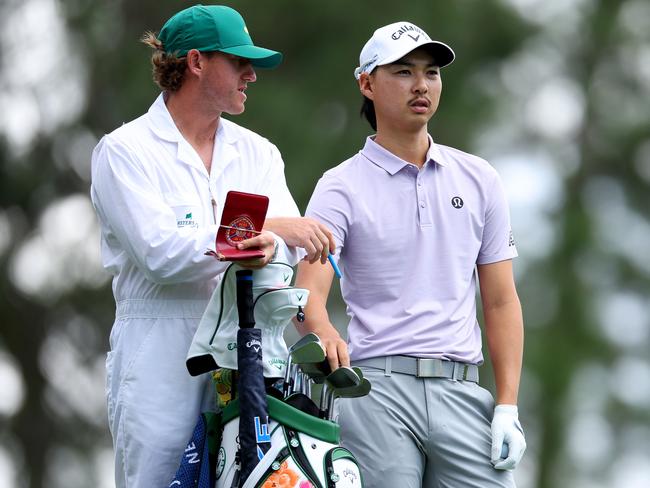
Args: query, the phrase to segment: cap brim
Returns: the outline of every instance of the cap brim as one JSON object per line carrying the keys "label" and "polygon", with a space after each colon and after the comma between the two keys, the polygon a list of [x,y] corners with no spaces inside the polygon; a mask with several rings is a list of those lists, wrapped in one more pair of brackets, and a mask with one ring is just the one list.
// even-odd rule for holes
{"label": "cap brim", "polygon": [[447,45],[438,41],[429,41],[418,45],[409,51],[398,55],[392,56],[377,63],[377,66],[389,64],[394,62],[402,58],[414,50],[423,47],[427,48],[432,53],[436,65],[442,68],[452,63],[455,58],[455,52]]}
{"label": "cap brim", "polygon": [[220,49],[218,51],[249,59],[254,67],[263,68],[275,68],[282,62],[283,56],[281,53],[276,51],[251,45],[243,45]]}

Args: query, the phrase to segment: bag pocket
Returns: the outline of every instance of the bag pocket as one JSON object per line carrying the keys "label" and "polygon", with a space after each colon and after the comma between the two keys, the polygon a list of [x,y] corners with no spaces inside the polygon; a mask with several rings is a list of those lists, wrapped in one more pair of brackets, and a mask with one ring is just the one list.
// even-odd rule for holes
{"label": "bag pocket", "polygon": [[350,451],[342,447],[336,447],[327,452],[324,459],[325,477],[327,481],[327,488],[359,488],[363,486],[362,477],[361,472],[356,459]]}

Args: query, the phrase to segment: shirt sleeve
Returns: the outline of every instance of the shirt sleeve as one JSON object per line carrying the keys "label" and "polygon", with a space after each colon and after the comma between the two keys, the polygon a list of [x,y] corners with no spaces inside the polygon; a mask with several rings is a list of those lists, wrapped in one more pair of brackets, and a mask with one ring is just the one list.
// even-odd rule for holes
{"label": "shirt sleeve", "polygon": [[515,245],[511,227],[509,211],[507,200],[505,194],[499,175],[494,170],[494,176],[491,187],[488,190],[486,211],[482,242],[477,260],[477,264],[489,264],[517,257],[518,253]]}
{"label": "shirt sleeve", "polygon": [[205,227],[178,227],[173,211],[165,202],[137,157],[122,144],[107,136],[102,139],[93,152],[91,198],[101,223],[105,239],[117,241],[122,249],[151,282],[162,284],[168,284],[210,279],[225,270],[228,264],[219,262],[213,257],[204,255],[206,249],[213,248],[217,229],[216,224]]}
{"label": "shirt sleeve", "polygon": [[348,191],[344,185],[342,180],[334,176],[325,174],[318,182],[308,205],[305,215],[315,219],[326,225],[332,233],[336,244],[336,254],[339,255],[344,246],[346,237],[349,231],[351,220],[353,217],[353,211]]}

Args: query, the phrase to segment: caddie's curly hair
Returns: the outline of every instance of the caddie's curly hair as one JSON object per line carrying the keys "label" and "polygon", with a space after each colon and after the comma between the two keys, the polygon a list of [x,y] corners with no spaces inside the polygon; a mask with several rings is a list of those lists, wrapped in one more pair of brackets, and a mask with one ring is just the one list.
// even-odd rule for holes
{"label": "caddie's curly hair", "polygon": [[152,31],[146,31],[141,40],[143,43],[151,47],[154,51],[151,58],[153,78],[154,82],[164,91],[174,92],[181,88],[187,64],[186,57],[179,57],[174,54],[169,54],[165,52],[162,43]]}

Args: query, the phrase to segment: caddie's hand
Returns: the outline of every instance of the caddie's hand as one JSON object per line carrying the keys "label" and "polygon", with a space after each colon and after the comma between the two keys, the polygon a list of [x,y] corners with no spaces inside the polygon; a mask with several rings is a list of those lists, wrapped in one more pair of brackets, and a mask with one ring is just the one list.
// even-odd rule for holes
{"label": "caddie's hand", "polygon": [[326,264],[329,252],[334,253],[335,249],[335,243],[331,232],[328,227],[314,219],[307,217],[285,217],[268,219],[265,223],[265,227],[274,232],[284,239],[285,243],[290,246],[303,248],[307,253],[305,260],[314,263],[320,259],[322,264]]}
{"label": "caddie's hand", "polygon": [[259,235],[241,242],[236,247],[241,250],[257,247],[261,249],[264,253],[264,257],[262,258],[238,261],[238,263],[241,267],[251,269],[259,269],[263,267],[271,261],[275,253],[276,243],[274,235],[267,231],[262,231]]}
{"label": "caddie's hand", "polygon": [[[495,407],[494,415],[491,426],[492,438],[491,457],[491,461],[495,469],[504,470],[514,470],[522,458],[526,447],[526,443],[523,430],[518,419],[518,409],[516,405],[506,405],[502,404]],[[504,453],[504,443],[507,447],[507,457],[502,458],[502,453]]]}
{"label": "caddie's hand", "polygon": [[350,366],[350,361],[347,344],[342,338],[334,326],[330,324],[326,327],[322,328],[315,332],[319,337],[326,352],[326,356],[332,371],[341,366]]}

